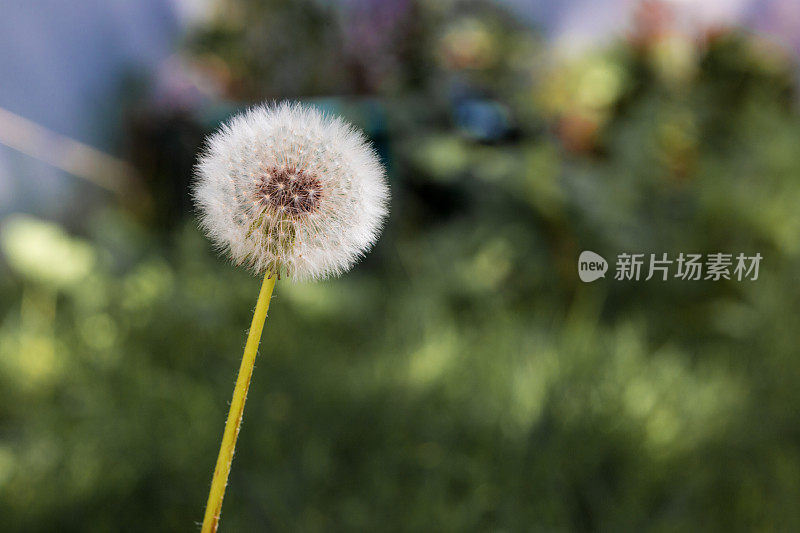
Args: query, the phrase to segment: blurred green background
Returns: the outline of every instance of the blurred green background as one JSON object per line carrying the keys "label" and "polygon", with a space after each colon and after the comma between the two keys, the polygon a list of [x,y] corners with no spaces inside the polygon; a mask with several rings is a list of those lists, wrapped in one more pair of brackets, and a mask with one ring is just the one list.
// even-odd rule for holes
{"label": "blurred green background", "polygon": [[[195,157],[204,136],[234,111],[263,100],[297,98],[348,118],[369,134],[389,169],[391,216],[377,247],[343,278],[310,284],[278,283],[256,367],[222,516],[220,531],[800,531],[800,124],[796,52],[743,23],[684,26],[670,2],[637,2],[622,31],[569,54],[558,52],[546,28],[519,16],[526,3],[468,2],[225,0],[211,3],[207,14],[183,29],[158,77],[132,70],[120,74],[116,104],[98,112],[117,121],[92,143],[104,152],[0,115],[0,141],[70,173],[47,182],[23,165],[0,166],[7,190],[28,191],[9,202],[0,220],[0,519],[3,531],[190,531],[198,529],[259,280],[219,257],[198,230],[187,192]],[[759,253],[764,257],[757,281],[578,281],[577,256],[591,249],[612,261],[618,253]],[[36,146],[37,135],[56,145]]]}

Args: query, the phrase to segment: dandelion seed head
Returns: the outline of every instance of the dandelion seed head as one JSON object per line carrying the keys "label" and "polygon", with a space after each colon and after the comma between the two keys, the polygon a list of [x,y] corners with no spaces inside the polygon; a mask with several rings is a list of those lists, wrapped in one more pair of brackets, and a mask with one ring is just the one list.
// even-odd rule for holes
{"label": "dandelion seed head", "polygon": [[193,195],[200,214],[201,226],[216,245],[227,253],[235,263],[246,265],[258,273],[285,274],[295,280],[319,279],[340,274],[348,270],[375,242],[387,213],[388,191],[384,170],[375,152],[361,133],[343,120],[323,114],[314,107],[281,103],[255,107],[234,117],[210,137],[196,167]]}

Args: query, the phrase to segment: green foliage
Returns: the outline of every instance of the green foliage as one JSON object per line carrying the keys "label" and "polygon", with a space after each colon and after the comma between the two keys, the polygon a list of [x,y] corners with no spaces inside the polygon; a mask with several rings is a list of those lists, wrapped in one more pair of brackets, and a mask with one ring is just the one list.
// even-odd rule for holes
{"label": "green foliage", "polygon": [[[800,526],[800,392],[799,331],[800,205],[800,126],[792,66],[751,39],[732,33],[711,38],[702,48],[670,41],[623,42],[555,67],[538,62],[536,39],[492,11],[483,18],[457,12],[430,14],[426,81],[408,93],[408,80],[384,106],[393,202],[389,225],[374,251],[345,278],[314,284],[279,282],[260,350],[220,526],[227,531],[797,530]],[[107,210],[83,221],[82,237],[69,237],[56,227],[23,221],[2,234],[7,266],[0,279],[0,506],[8,531],[184,531],[200,519],[245,335],[260,282],[216,257],[190,219],[166,232],[154,230],[122,211]],[[760,252],[765,258],[757,282],[579,282],[575,262],[584,248],[612,258],[619,252]],[[473,129],[461,125],[445,88],[453,80],[478,88],[502,109],[509,127],[495,138],[477,140]],[[241,72],[254,68],[251,92],[271,82],[269,65],[254,67],[240,27],[223,49],[207,36],[208,49],[246,55]],[[43,243],[60,254],[43,266],[23,243]],[[252,27],[269,24],[266,7]]]}

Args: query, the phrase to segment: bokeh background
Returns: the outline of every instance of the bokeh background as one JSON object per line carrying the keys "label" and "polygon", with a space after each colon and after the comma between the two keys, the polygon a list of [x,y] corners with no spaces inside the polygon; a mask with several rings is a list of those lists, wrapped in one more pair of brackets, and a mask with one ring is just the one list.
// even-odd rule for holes
{"label": "bokeh background", "polygon": [[[219,258],[198,230],[186,189],[202,139],[235,111],[264,100],[298,99],[342,115],[367,131],[390,171],[391,215],[380,242],[366,260],[341,279],[312,284],[279,283],[259,356],[223,512],[222,531],[800,531],[800,93],[800,5],[793,0],[416,1],[412,0],[75,0],[5,1],[0,18],[0,527],[9,532],[191,531],[198,528],[259,280]],[[758,281],[578,281],[577,256],[585,248],[612,259],[619,253],[762,253]]]}

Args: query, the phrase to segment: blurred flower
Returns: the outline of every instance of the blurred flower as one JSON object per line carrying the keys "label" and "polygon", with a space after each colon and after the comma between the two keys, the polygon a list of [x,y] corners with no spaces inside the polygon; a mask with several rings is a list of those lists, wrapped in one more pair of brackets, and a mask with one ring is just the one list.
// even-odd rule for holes
{"label": "blurred flower", "polygon": [[229,252],[235,263],[248,265],[257,272],[280,273],[284,271],[296,280],[316,279],[339,274],[349,269],[376,239],[387,210],[388,191],[381,162],[362,134],[340,119],[327,116],[312,107],[283,103],[277,105],[256,107],[235,117],[209,139],[207,151],[200,158],[194,192],[195,199],[202,212],[201,224],[215,244]]}
{"label": "blurred flower", "polygon": [[610,119],[615,105],[623,95],[629,82],[627,73],[619,58],[612,53],[601,53],[588,56],[584,58],[556,65],[547,77],[541,89],[540,99],[545,113],[556,120],[558,134],[565,146],[572,151],[586,151],[593,148],[600,133],[600,129]]}
{"label": "blurred flower", "polygon": [[58,225],[22,215],[16,215],[5,218],[0,233],[0,246],[10,266],[22,276],[55,288],[61,288],[75,284],[85,278],[90,272],[95,261],[95,252],[90,245],[69,236]]}
{"label": "blurred flower", "polygon": [[640,3],[633,15],[633,27],[629,35],[629,39],[632,45],[642,51],[649,59],[657,75],[667,83],[677,84],[687,81],[695,70],[700,46],[707,40],[724,31],[724,26],[720,26],[722,19],[712,18],[708,20],[699,16],[691,25],[689,4],[682,6],[661,0],[651,0]]}
{"label": "blurred flower", "polygon": [[474,18],[470,18],[461,21],[450,28],[442,39],[440,53],[443,62],[449,67],[455,69],[478,69],[485,68],[494,62],[497,54],[495,42],[487,26],[479,20]]}
{"label": "blurred flower", "polygon": [[587,64],[578,77],[575,97],[577,106],[587,109],[603,109],[612,106],[621,94],[625,74],[621,66],[615,62],[606,58],[600,58]]}
{"label": "blurred flower", "polygon": [[560,119],[557,126],[557,130],[559,137],[567,149],[574,152],[579,152],[590,151],[596,143],[599,129],[597,120],[587,115],[576,113],[566,115]]}
{"label": "blurred flower", "polygon": [[697,44],[682,34],[674,34],[661,40],[652,47],[651,58],[655,71],[664,81],[673,85],[679,85],[684,82],[689,81],[696,70],[699,52]]}
{"label": "blurred flower", "polygon": [[645,0],[638,4],[633,13],[633,27],[629,35],[632,44],[638,46],[645,47],[666,37],[674,31],[676,16],[674,6],[662,0]]}

